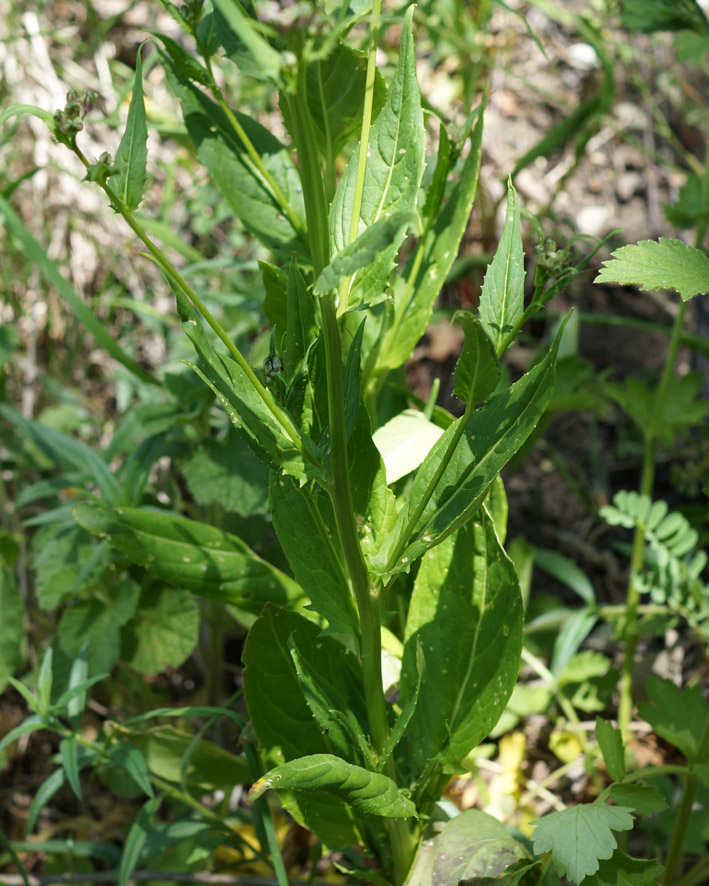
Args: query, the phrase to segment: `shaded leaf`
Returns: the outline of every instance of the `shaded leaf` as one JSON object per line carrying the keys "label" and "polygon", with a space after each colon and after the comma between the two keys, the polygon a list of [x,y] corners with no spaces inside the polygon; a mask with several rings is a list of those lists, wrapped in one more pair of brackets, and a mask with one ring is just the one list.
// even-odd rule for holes
{"label": "shaded leaf", "polygon": [[472,878],[486,877],[497,878],[515,861],[528,857],[525,848],[509,834],[505,826],[495,818],[477,809],[470,809],[456,816],[445,824],[441,832],[433,868],[433,885],[438,886],[456,886],[463,881],[467,882]]}
{"label": "shaded leaf", "polygon": [[229,435],[224,442],[208,439],[199,444],[192,453],[182,469],[190,491],[197,504],[204,506],[217,503],[228,512],[244,515],[265,514],[268,509],[268,469],[261,460],[257,458],[245,442],[235,433]]}
{"label": "shaded leaf", "polygon": [[620,729],[615,729],[611,723],[597,716],[596,721],[596,738],[600,746],[608,773],[614,781],[620,781],[625,775],[625,760],[622,736]]}
{"label": "shaded leaf", "polygon": [[255,78],[277,80],[280,73],[281,55],[262,37],[257,25],[243,12],[241,7],[232,0],[214,0],[215,32],[226,51],[228,57],[235,63],[242,73]]}
{"label": "shaded leaf", "polygon": [[109,509],[83,502],[74,508],[73,513],[80,525],[107,541],[131,561],[142,566],[159,579],[207,598],[234,605],[258,615],[267,601],[281,602],[294,605],[303,600],[304,592],[291,578],[261,558],[236,536],[206,524],[163,511],[129,508]]}
{"label": "shaded leaf", "polygon": [[658,879],[663,871],[663,866],[656,861],[631,858],[618,848],[609,860],[601,861],[597,872],[584,880],[584,886],[656,886]]}
{"label": "shaded leaf", "polygon": [[683,300],[687,301],[696,295],[709,292],[709,258],[701,250],[688,246],[679,240],[661,238],[657,241],[648,240],[622,247],[614,252],[611,260],[605,262],[594,283],[614,282],[623,285],[636,285],[645,290],[675,290],[679,292]]}
{"label": "shaded leaf", "polygon": [[706,757],[698,757],[705,732],[709,726],[709,705],[703,697],[699,685],[689,686],[683,692],[670,680],[663,681],[651,676],[646,682],[646,691],[649,701],[641,701],[638,705],[638,712],[652,727],[656,733],[682,752],[689,763],[706,761]]}
{"label": "shaded leaf", "polygon": [[328,754],[315,754],[291,761],[273,769],[255,783],[249,793],[251,800],[256,799],[269,789],[288,789],[296,791],[328,791],[357,810],[370,814],[395,819],[416,817],[415,807],[411,800],[398,789],[393,781],[388,777],[348,763],[338,757]]}
{"label": "shaded leaf", "polygon": [[610,786],[610,795],[615,805],[631,808],[641,815],[651,815],[667,808],[669,801],[654,787],[641,784],[629,783],[627,784],[614,784]]}
{"label": "shaded leaf", "polygon": [[197,642],[199,626],[199,612],[196,602],[187,591],[161,587],[152,587],[142,593],[138,607],[133,618],[125,627],[122,634],[122,648],[121,657],[139,671],[146,674],[157,674],[169,667],[179,667],[192,652]]}
{"label": "shaded leaf", "polygon": [[2,615],[0,622],[0,694],[4,691],[8,677],[12,676],[23,666],[24,660],[25,635],[24,624],[24,608],[21,596],[11,573],[0,565],[0,611]]}
{"label": "shaded leaf", "polygon": [[455,382],[454,395],[464,402],[475,404],[482,400],[486,400],[496,387],[500,377],[500,366],[490,339],[479,321],[469,312],[457,311],[453,317],[461,324],[465,332],[465,340],[461,354],[456,365],[454,378]]}

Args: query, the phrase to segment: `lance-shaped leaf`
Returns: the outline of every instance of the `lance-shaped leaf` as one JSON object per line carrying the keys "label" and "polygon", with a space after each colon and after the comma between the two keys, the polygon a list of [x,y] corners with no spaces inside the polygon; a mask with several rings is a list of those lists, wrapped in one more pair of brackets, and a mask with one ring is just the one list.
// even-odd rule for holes
{"label": "lance-shaped leaf", "polygon": [[499,356],[505,340],[524,312],[524,255],[520,229],[520,213],[517,193],[510,179],[508,183],[508,194],[504,229],[494,258],[489,266],[484,279],[480,301],[480,320],[496,351]]}
{"label": "lance-shaped leaf", "polygon": [[144,190],[147,158],[147,125],[143,94],[141,53],[139,49],[137,56],[134,83],[125,130],[120,142],[114,164],[110,169],[111,187],[128,210],[135,210],[141,202]]}
{"label": "lance-shaped leaf", "polygon": [[315,283],[314,290],[315,295],[322,296],[334,291],[337,287],[342,277],[354,274],[357,270],[370,264],[394,242],[401,240],[400,235],[405,227],[414,223],[415,213],[402,211],[380,218],[366,229],[363,233],[352,242],[341,249],[329,265],[323,269]]}
{"label": "lance-shaped leaf", "polygon": [[478,519],[466,525],[423,559],[417,576],[406,625],[401,687],[403,704],[416,692],[417,670],[415,664],[416,648],[420,644],[426,664],[426,676],[418,693],[418,703],[407,728],[407,739],[413,759],[422,767],[428,759],[439,758],[444,768],[453,771],[468,753],[489,734],[501,715],[516,681],[522,648],[523,606],[516,571],[500,544],[489,516],[484,509]]}
{"label": "lance-shaped leaf", "polygon": [[[261,459],[303,483],[308,477],[322,477],[322,471],[315,463],[314,455],[305,458],[289,434],[285,423],[290,421],[289,417],[279,409],[280,416],[276,417],[266,401],[272,397],[269,391],[259,390],[243,368],[228,356],[219,354],[213,349],[205,333],[200,320],[191,305],[179,291],[175,289],[178,308],[184,321],[183,328],[190,339],[201,361],[199,365],[189,364],[213,391],[237,430]],[[304,438],[300,438],[304,448],[309,444]],[[292,422],[290,430],[295,430]]]}
{"label": "lance-shaped leaf", "polygon": [[[414,347],[423,334],[432,312],[434,303],[458,254],[459,246],[468,224],[477,187],[480,165],[483,128],[482,106],[471,136],[470,151],[464,162],[459,179],[452,189],[441,209],[431,214],[425,231],[416,249],[406,262],[402,275],[395,280],[392,289],[395,310],[394,319],[384,338],[377,355],[377,370],[398,368],[408,359]],[[446,172],[449,166],[443,164]]]}
{"label": "lance-shaped leaf", "polygon": [[234,0],[214,0],[215,31],[227,54],[238,67],[243,74],[260,79],[278,80],[281,60],[280,54],[261,36],[259,24],[248,17]]}
{"label": "lance-shaped leaf", "polygon": [[[358,663],[340,642],[321,634],[319,627],[296,613],[268,605],[249,631],[243,655],[244,669],[244,690],[251,723],[265,757],[272,766],[312,753],[334,753],[325,725],[318,722],[307,705],[288,645],[290,639],[314,673],[327,674],[329,681],[360,722],[366,722],[364,702],[361,696],[362,674]],[[358,841],[358,835],[352,824],[352,814],[335,796],[320,792],[315,794],[281,795],[290,812],[330,846],[342,846]]]}
{"label": "lance-shaped leaf", "polygon": [[107,541],[131,561],[146,568],[150,573],[174,586],[185,589],[204,597],[235,605],[254,613],[259,614],[266,602],[271,601],[293,606],[307,602],[302,588],[290,577],[259,557],[238,537],[211,526],[166,512],[146,509],[124,508],[111,509],[88,503],[80,503],[73,508],[74,517],[82,527]]}
{"label": "lance-shaped leaf", "polygon": [[315,301],[298,267],[296,257],[292,255],[288,276],[286,301],[287,305],[287,318],[283,351],[283,361],[286,378],[290,381],[295,375],[305,360],[308,349],[317,336],[319,331]]}
{"label": "lance-shaped leaf", "polygon": [[[543,361],[507,390],[492,397],[485,406],[475,412],[460,432],[464,417],[453,423],[436,442],[418,471],[405,505],[400,512],[386,548],[382,550],[373,566],[379,570],[392,572],[408,570],[414,559],[444,539],[476,513],[495,478],[532,432],[550,401],[554,388],[556,355],[562,329]],[[432,483],[446,457],[447,461],[437,483]],[[414,521],[422,499],[427,500],[419,517]],[[397,550],[403,550],[396,563],[389,562]],[[460,435],[459,442],[448,459],[450,446]]]}
{"label": "lance-shaped leaf", "polygon": [[304,211],[299,172],[285,146],[265,128],[244,114],[234,110],[233,115],[254,148],[267,172],[287,202],[290,213],[279,203],[271,185],[257,168],[229,118],[222,108],[206,96],[182,71],[165,51],[158,48],[172,90],[180,101],[186,128],[199,158],[232,211],[252,234],[269,247],[286,251],[303,250],[299,232],[305,230]]}
{"label": "lance-shaped leaf", "polygon": [[680,293],[681,298],[686,301],[699,294],[709,293],[709,257],[701,250],[691,247],[676,239],[661,238],[657,241],[648,240],[623,247],[612,253],[613,258],[605,263],[594,282],[599,283],[615,282],[624,285],[636,284],[645,290],[674,290]]}
{"label": "lance-shaped leaf", "polygon": [[492,343],[478,320],[469,312],[457,311],[453,317],[462,325],[465,332],[465,342],[455,370],[454,381],[455,379],[454,395],[466,403],[475,404],[487,398],[496,387],[500,377],[500,367]]}
{"label": "lance-shaped leaf", "polygon": [[[424,130],[419,87],[417,82],[412,27],[413,7],[409,7],[403,27],[398,67],[384,106],[370,130],[369,144],[363,148],[368,152],[357,230],[359,234],[387,215],[415,212],[418,190],[424,170]],[[380,300],[386,286],[404,235],[403,226],[395,237],[379,254],[375,261],[360,270],[351,281],[348,302],[349,307]],[[361,145],[353,153],[337,188],[330,210],[331,253],[335,256],[349,244]]]}
{"label": "lance-shaped leaf", "polygon": [[[358,134],[361,126],[367,71],[367,55],[339,42],[325,59],[316,59],[307,65],[307,102],[312,118],[316,143],[320,153],[332,163],[350,139]],[[379,114],[386,97],[386,87],[380,73],[376,70],[373,91],[373,118]],[[282,102],[281,107],[288,130],[292,132],[286,104]]]}
{"label": "lance-shaped leaf", "polygon": [[387,776],[350,764],[338,757],[328,754],[316,754],[297,759],[273,769],[255,783],[249,793],[250,800],[256,799],[269,789],[287,789],[297,791],[327,791],[354,808],[365,813],[395,819],[404,819],[416,816],[416,810],[412,801],[396,787],[395,782]]}

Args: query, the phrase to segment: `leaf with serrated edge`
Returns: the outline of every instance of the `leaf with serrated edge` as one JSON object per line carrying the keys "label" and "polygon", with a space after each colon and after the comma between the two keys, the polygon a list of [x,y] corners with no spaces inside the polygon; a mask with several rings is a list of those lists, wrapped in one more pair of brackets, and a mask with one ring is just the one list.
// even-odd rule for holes
{"label": "leaf with serrated edge", "polygon": [[141,54],[139,49],[137,56],[134,82],[125,131],[121,139],[114,164],[109,173],[111,186],[128,210],[135,210],[141,201],[144,192],[147,157],[147,125],[143,95]]}
{"label": "leaf with serrated edge", "polygon": [[580,805],[550,814],[535,822],[536,826],[533,835],[534,851],[539,854],[551,851],[555,866],[560,873],[566,875],[576,883],[599,870],[599,860],[608,860],[618,846],[613,831],[630,830],[633,826],[632,808],[609,806],[599,802]]}
{"label": "leaf with serrated edge", "polygon": [[[358,235],[381,219],[399,212],[410,213],[415,212],[419,186],[423,175],[425,160],[424,149],[425,137],[419,87],[417,81],[412,29],[413,7],[409,7],[403,27],[398,66],[385,103],[370,131],[361,207],[358,222]],[[349,308],[379,300],[386,286],[404,236],[403,226],[394,240],[380,252],[376,261],[359,271],[351,281],[348,302]],[[330,237],[332,254],[335,258],[348,244],[361,145],[353,153],[335,192],[330,211]]]}
{"label": "leaf with serrated edge", "polygon": [[356,809],[365,813],[396,819],[404,819],[417,816],[413,802],[400,791],[392,780],[386,776],[348,763],[340,758],[329,754],[316,754],[296,759],[273,769],[255,783],[249,793],[250,800],[254,800],[270,789],[282,789],[298,791],[328,791]]}
{"label": "leaf with serrated edge", "polygon": [[636,285],[645,290],[676,290],[685,302],[697,295],[709,292],[709,257],[701,250],[689,246],[678,240],[660,237],[659,241],[648,240],[623,247],[612,253],[613,258],[605,263],[594,283],[618,283],[622,285]]}
{"label": "leaf with serrated edge", "polygon": [[202,596],[238,606],[259,615],[266,601],[279,602],[293,606],[304,603],[305,596],[301,587],[290,577],[259,557],[238,537],[204,523],[163,511],[131,508],[108,509],[96,504],[82,503],[73,508],[74,517],[82,527],[106,540],[132,562],[142,566],[159,579]]}
{"label": "leaf with serrated edge", "polygon": [[597,717],[596,722],[596,738],[600,746],[607,771],[613,780],[620,781],[625,775],[625,762],[622,735],[619,729],[615,729],[610,722]]}
{"label": "leaf with serrated edge", "polygon": [[668,803],[664,796],[655,788],[649,785],[631,783],[611,784],[609,790],[614,804],[631,808],[641,815],[651,815],[667,808]]}
{"label": "leaf with serrated edge", "polygon": [[454,316],[464,329],[465,339],[462,351],[457,363],[454,376],[455,382],[454,395],[466,403],[476,403],[487,398],[494,390],[500,378],[500,366],[491,341],[480,323],[471,312],[457,311]]}
{"label": "leaf with serrated edge", "polygon": [[459,178],[447,200],[429,224],[415,251],[406,262],[401,276],[396,279],[392,288],[395,316],[377,354],[376,371],[400,367],[409,357],[412,350],[423,334],[432,312],[434,303],[458,254],[459,246],[468,224],[477,188],[480,164],[483,128],[483,109],[481,105],[471,137],[471,146]]}
{"label": "leaf with serrated edge", "polygon": [[484,739],[499,719],[515,684],[521,655],[523,620],[522,600],[515,569],[500,544],[489,516],[483,510],[479,518],[463,527],[423,559],[416,579],[405,630],[405,646],[401,677],[401,703],[405,704],[416,688],[417,670],[414,663],[417,645],[421,644],[427,675],[420,688],[418,702],[407,729],[407,739],[414,758],[422,768],[428,760],[438,756],[444,766],[454,772],[471,749]]}
{"label": "leaf with serrated edge", "polygon": [[496,253],[485,275],[480,300],[480,318],[483,328],[487,333],[498,355],[504,341],[524,312],[524,255],[520,229],[520,214],[518,198],[515,188],[509,179],[505,223]]}

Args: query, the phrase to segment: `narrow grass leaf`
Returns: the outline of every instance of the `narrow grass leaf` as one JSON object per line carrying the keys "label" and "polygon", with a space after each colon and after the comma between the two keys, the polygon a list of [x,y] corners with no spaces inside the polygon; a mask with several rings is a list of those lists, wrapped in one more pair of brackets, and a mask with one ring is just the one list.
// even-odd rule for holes
{"label": "narrow grass leaf", "polygon": [[[38,714],[33,714],[15,728],[10,730],[0,741],[0,754],[15,741],[24,735],[29,734],[47,728],[47,723],[45,719]],[[19,687],[27,688],[18,681],[10,680],[11,685],[20,692]],[[34,698],[30,695],[34,704]]]}
{"label": "narrow grass leaf", "polygon": [[72,735],[68,738],[63,739],[60,743],[59,748],[59,752],[65,774],[68,781],[77,799],[82,800],[82,794],[78,771],[77,748],[76,737]]}
{"label": "narrow grass leaf", "polygon": [[119,886],[128,886],[131,876],[137,867],[151,831],[153,817],[159,808],[161,801],[160,796],[148,800],[140,810],[127,835],[120,861],[118,876]]}
{"label": "narrow grass leaf", "polygon": [[108,759],[115,765],[123,769],[136,785],[151,799],[155,796],[147,764],[138,747],[127,740],[122,740],[117,744],[112,745],[108,751]]}
{"label": "narrow grass leaf", "polygon": [[389,777],[348,763],[338,757],[328,754],[316,754],[297,759],[272,769],[255,784],[249,793],[250,799],[256,799],[269,789],[281,789],[299,791],[329,791],[342,801],[362,812],[394,819],[416,818],[416,810],[413,802],[400,791]]}
{"label": "narrow grass leaf", "polygon": [[131,100],[125,130],[120,142],[114,163],[109,172],[112,187],[122,204],[130,211],[135,210],[141,202],[145,186],[147,155],[147,137],[148,133],[143,92],[141,52],[139,48],[136,59],[136,67]]}
{"label": "narrow grass leaf", "polygon": [[51,799],[63,785],[66,780],[66,772],[63,766],[54,771],[40,786],[35,792],[30,807],[28,814],[25,832],[27,835],[31,834],[35,827],[41,813]]}
{"label": "narrow grass leaf", "polygon": [[615,282],[624,285],[636,285],[645,290],[674,290],[680,293],[681,298],[686,301],[697,295],[709,292],[709,257],[701,250],[688,246],[680,240],[661,238],[657,241],[648,240],[622,247],[614,252],[611,260],[605,262],[594,282],[599,283]]}
{"label": "narrow grass leaf", "polygon": [[160,384],[152,375],[136,363],[121,347],[104,325],[83,302],[61,274],[55,262],[48,257],[45,251],[32,236],[23,222],[4,198],[0,196],[0,210],[11,233],[20,243],[26,256],[37,265],[42,275],[56,290],[68,308],[94,338],[98,344],[135,376],[145,382],[156,385]]}

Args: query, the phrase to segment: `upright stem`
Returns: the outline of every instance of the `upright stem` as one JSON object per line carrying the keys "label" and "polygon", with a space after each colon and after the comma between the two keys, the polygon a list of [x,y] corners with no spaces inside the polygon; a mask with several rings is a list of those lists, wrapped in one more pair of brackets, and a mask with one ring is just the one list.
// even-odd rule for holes
{"label": "upright stem", "polygon": [[[621,676],[618,724],[625,740],[629,739],[629,727],[632,717],[633,673],[634,657],[637,644],[637,611],[640,597],[637,577],[642,565],[645,546],[644,525],[638,524],[634,533],[626,602],[627,613],[623,634],[625,646],[623,670]],[[668,352],[661,380],[656,394],[651,421],[644,435],[644,450],[640,494],[651,498],[655,479],[657,436],[675,367],[688,302],[681,302],[673,325]]]}

